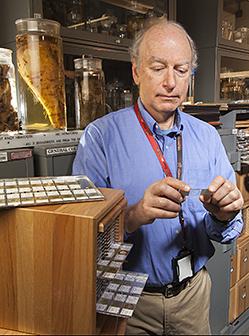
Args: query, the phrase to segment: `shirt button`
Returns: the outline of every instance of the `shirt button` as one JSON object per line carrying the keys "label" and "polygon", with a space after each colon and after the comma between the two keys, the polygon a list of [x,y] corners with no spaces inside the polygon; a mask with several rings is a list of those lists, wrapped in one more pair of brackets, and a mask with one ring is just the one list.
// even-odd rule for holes
{"label": "shirt button", "polygon": [[176,234],[179,234],[179,230],[176,230]]}
{"label": "shirt button", "polygon": [[168,146],[165,146],[166,149],[168,149]]}

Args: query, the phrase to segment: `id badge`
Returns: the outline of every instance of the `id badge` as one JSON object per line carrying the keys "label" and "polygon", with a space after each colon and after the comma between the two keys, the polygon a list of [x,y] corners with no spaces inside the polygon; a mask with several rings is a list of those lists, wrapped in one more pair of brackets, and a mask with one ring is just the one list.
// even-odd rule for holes
{"label": "id badge", "polygon": [[173,258],[172,263],[174,275],[174,281],[178,283],[184,280],[193,276],[194,275],[193,268],[193,256],[191,252],[187,250],[182,250],[177,257]]}

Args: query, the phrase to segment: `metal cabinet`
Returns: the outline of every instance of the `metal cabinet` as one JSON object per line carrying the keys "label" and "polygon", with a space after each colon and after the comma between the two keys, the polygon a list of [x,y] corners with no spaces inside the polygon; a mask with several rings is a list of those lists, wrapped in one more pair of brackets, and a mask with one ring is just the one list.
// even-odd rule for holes
{"label": "metal cabinet", "polygon": [[230,272],[230,258],[232,251],[232,245],[222,245],[219,243],[214,242],[215,250],[215,255],[208,261],[207,268],[212,280],[211,302],[210,311],[210,323],[212,335],[226,334],[229,327],[228,319],[229,303]]}

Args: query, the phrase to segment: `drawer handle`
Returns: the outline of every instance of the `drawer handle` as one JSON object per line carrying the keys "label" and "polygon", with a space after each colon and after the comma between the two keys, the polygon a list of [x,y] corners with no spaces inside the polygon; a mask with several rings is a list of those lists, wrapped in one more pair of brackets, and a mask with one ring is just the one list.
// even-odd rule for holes
{"label": "drawer handle", "polygon": [[247,256],[243,259],[243,263],[244,261],[245,263],[248,261],[248,257]]}
{"label": "drawer handle", "polygon": [[242,295],[242,299],[245,299],[247,295],[245,294],[247,293],[243,293]]}

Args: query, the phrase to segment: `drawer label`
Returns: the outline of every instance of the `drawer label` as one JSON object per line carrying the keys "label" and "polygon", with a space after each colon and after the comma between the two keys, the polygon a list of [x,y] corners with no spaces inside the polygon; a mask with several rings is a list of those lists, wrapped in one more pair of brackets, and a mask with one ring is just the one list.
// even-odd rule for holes
{"label": "drawer label", "polygon": [[12,160],[16,160],[30,158],[32,157],[32,150],[30,149],[26,149],[28,150],[21,150],[13,152],[10,153],[10,159]]}
{"label": "drawer label", "polygon": [[0,162],[4,162],[8,161],[8,157],[7,152],[0,152]]}
{"label": "drawer label", "polygon": [[67,147],[55,148],[50,148],[46,150],[46,155],[56,155],[68,153],[75,153],[77,150],[77,146],[71,146]]}

